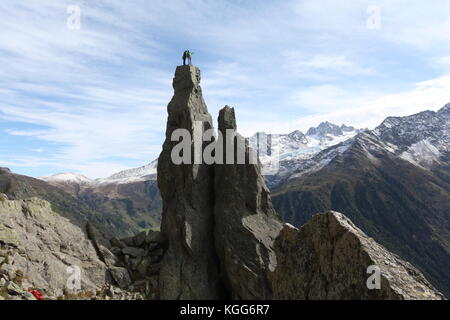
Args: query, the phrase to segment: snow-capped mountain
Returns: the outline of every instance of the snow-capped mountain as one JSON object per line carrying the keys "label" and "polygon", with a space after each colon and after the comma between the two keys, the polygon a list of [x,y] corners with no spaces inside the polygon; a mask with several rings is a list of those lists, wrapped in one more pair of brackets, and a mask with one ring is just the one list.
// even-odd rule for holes
{"label": "snow-capped mountain", "polygon": [[[434,165],[448,165],[450,149],[450,103],[437,112],[425,111],[414,115],[403,117],[389,117],[379,126],[373,130],[360,131],[353,135],[354,131],[348,131],[349,140],[343,138],[347,135],[337,137],[329,142],[331,146],[326,147],[308,157],[281,157],[280,170],[276,175],[268,178],[268,184],[273,187],[288,180],[294,180],[308,174],[313,173],[323,168],[339,157],[344,155],[351,148],[355,147],[360,152],[364,152],[368,159],[377,162],[376,154],[380,152],[386,152],[393,156],[400,158],[422,168],[429,168]],[[333,138],[328,132],[335,132],[335,128],[325,124],[321,126],[326,137]],[[308,133],[318,133],[314,129]]]}
{"label": "snow-capped mountain", "polygon": [[42,177],[38,178],[40,179],[47,182],[66,183],[73,183],[81,185],[85,185],[90,184],[94,181],[82,175],[74,173],[59,173],[61,174],[57,174],[47,177]]}
{"label": "snow-capped mountain", "polygon": [[111,184],[124,184],[142,181],[156,180],[157,159],[149,164],[141,167],[125,170],[112,175],[110,177],[101,179],[90,179],[80,174],[72,173],[65,173],[57,174],[47,177],[40,177],[39,179],[47,182],[56,184],[61,183],[76,184],[86,186],[93,186]]}
{"label": "snow-capped mountain", "polygon": [[450,150],[450,103],[437,112],[427,111],[414,115],[406,117],[392,117],[388,118],[377,128],[372,133],[378,138],[386,144],[387,148],[396,155],[416,165],[424,168],[428,168],[434,164],[442,164],[448,157]]}
{"label": "snow-capped mountain", "polygon": [[[298,168],[309,164],[312,166],[321,164],[311,160],[312,158],[327,148],[340,144],[352,138],[363,130],[344,125],[338,126],[328,122],[323,122],[317,127],[313,127],[308,130],[306,135],[297,130],[289,134],[267,134],[263,132],[257,133],[249,139],[250,145],[257,151],[263,167],[279,163],[279,167],[276,171],[276,175],[272,174],[266,176],[267,182],[269,186],[276,185],[287,177]],[[325,163],[326,159],[321,159],[322,163]]]}
{"label": "snow-capped mountain", "polygon": [[338,126],[329,122],[324,122],[319,125],[319,126],[315,128],[311,128],[307,131],[307,135],[310,136],[320,136],[324,137],[328,135],[335,136],[341,136],[345,134],[346,132],[350,132],[355,131],[355,128],[346,126],[347,125]]}
{"label": "snow-capped mountain", "polygon": [[157,161],[153,161],[152,163],[138,168],[121,171],[107,178],[92,180],[78,174],[60,174],[49,177],[39,178],[52,186],[64,191],[103,217],[108,220],[110,231],[118,235],[127,236],[134,234],[144,229],[158,227],[161,219],[161,207],[162,205],[156,181],[156,175]]}
{"label": "snow-capped mountain", "polygon": [[355,136],[360,130],[343,125],[340,127],[328,122],[320,124],[318,127],[309,129],[306,135],[297,130],[289,134],[267,134],[263,132],[257,133],[249,139],[251,146],[256,150],[260,156],[279,157],[280,160],[307,159],[321,151],[331,146],[338,144]]}
{"label": "snow-capped mountain", "polygon": [[98,179],[93,183],[102,185],[107,184],[124,184],[141,181],[156,180],[157,166],[157,159],[149,164],[141,167],[137,168],[130,169],[119,172],[107,178],[103,179]]}

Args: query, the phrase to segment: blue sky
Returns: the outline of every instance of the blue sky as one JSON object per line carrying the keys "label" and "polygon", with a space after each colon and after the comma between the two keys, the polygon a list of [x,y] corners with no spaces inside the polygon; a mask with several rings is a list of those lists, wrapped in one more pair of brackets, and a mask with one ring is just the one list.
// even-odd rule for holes
{"label": "blue sky", "polygon": [[[410,114],[427,109],[437,110],[450,100],[450,1],[434,0],[432,4],[418,0],[343,1],[315,0],[256,1],[244,0],[132,0],[128,1],[2,0],[0,6],[0,165],[19,173],[34,176],[43,176],[61,172],[78,172],[93,178],[104,177],[123,169],[144,165],[158,156],[164,136],[167,104],[172,96],[171,82],[176,65],[180,64],[183,49],[195,51],[193,62],[201,69],[204,96],[213,118],[226,103],[237,109],[239,131],[248,136],[258,131],[285,133],[298,129],[303,131],[324,121],[373,128],[387,116]],[[68,29],[67,22],[71,15],[67,10],[72,4],[80,7],[80,30]]]}

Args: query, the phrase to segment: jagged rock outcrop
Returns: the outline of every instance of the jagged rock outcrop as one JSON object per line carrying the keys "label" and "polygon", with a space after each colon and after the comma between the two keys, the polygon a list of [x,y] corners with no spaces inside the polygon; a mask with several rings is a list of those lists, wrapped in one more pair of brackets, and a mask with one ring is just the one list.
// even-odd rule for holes
{"label": "jagged rock outcrop", "polygon": [[[187,164],[175,165],[171,158],[172,150],[179,142],[170,140],[175,129],[185,129],[193,138],[195,121],[203,122],[202,131],[212,128],[212,120],[202,96],[200,85],[200,70],[193,66],[179,66],[176,70],[175,77],[173,81],[174,95],[168,106],[168,116],[166,136],[162,152],[158,161],[158,185],[163,201],[163,212],[161,230],[168,243],[168,249],[162,261],[160,276],[160,293],[162,299],[216,299],[221,297],[218,270],[219,262],[214,247],[213,235],[214,191],[213,167],[204,164]],[[191,156],[192,163],[194,159],[192,151]]]}
{"label": "jagged rock outcrop", "polygon": [[[278,265],[271,277],[275,299],[303,300],[320,299],[334,300],[345,299],[387,299],[391,300],[406,299],[440,299],[444,297],[432,287],[419,271],[410,264],[402,260],[368,237],[347,218],[342,214],[334,212],[313,216],[310,222],[299,229],[286,224],[275,243],[275,250],[277,254]],[[379,289],[369,289],[367,282],[373,271],[368,272],[369,266],[377,266],[381,272]]]}
{"label": "jagged rock outcrop", "polygon": [[131,289],[142,293],[145,298],[154,300],[159,298],[159,276],[162,258],[165,251],[165,245],[160,233],[155,231],[149,231],[140,233],[133,237],[120,239],[115,238],[111,239],[111,245],[110,249],[103,248],[100,255],[112,271],[112,275],[120,287],[126,289]]}
{"label": "jagged rock outcrop", "polygon": [[[214,189],[215,199],[214,211],[215,215],[215,242],[221,265],[221,274],[233,299],[272,299],[271,285],[268,279],[270,272],[274,271],[277,264],[275,253],[272,247],[275,239],[282,228],[282,224],[279,220],[272,206],[269,193],[262,176],[259,161],[252,165],[250,160],[253,150],[249,148],[244,138],[235,132],[237,131],[234,109],[227,106],[220,111],[218,122],[219,129],[224,138],[224,163],[226,163],[227,153],[235,153],[228,158],[233,160],[232,164],[216,164],[214,173],[215,181]],[[245,155],[245,163],[240,165],[237,161],[239,152]],[[232,139],[235,146],[231,149],[225,148],[228,139]]]}
{"label": "jagged rock outcrop", "polygon": [[66,218],[73,224],[84,230],[88,221],[93,224],[105,234],[111,235],[111,224],[117,224],[111,221],[116,219],[117,214],[105,214],[93,211],[85,204],[61,189],[51,185],[44,181],[30,177],[13,173],[8,168],[0,168],[0,192],[6,195],[10,200],[25,200],[33,198],[37,198],[45,200],[51,203],[53,211],[61,216]]}
{"label": "jagged rock outcrop", "polygon": [[18,271],[26,280],[26,285],[33,288],[38,288],[50,295],[57,296],[63,295],[71,275],[67,267],[78,266],[81,272],[81,286],[83,291],[94,291],[106,284],[106,266],[99,260],[92,244],[86,237],[84,232],[65,218],[60,216],[52,210],[50,203],[37,198],[26,200],[8,200],[3,193],[0,197],[0,237],[1,255],[3,259],[0,272],[9,281],[15,278]]}
{"label": "jagged rock outcrop", "polygon": [[[27,300],[37,300],[29,290],[37,290],[45,299],[86,300],[137,300],[157,298],[157,283],[158,265],[163,253],[159,232],[151,232],[137,235],[135,238],[140,241],[137,248],[124,246],[120,240],[114,239],[112,247],[99,231],[89,223],[85,231],[54,211],[50,203],[38,198],[23,200],[9,200],[5,194],[0,193],[0,299]],[[134,249],[142,255],[131,258],[121,251],[127,249]],[[80,287],[77,286],[77,279],[80,279]],[[119,244],[120,248],[115,247]]]}

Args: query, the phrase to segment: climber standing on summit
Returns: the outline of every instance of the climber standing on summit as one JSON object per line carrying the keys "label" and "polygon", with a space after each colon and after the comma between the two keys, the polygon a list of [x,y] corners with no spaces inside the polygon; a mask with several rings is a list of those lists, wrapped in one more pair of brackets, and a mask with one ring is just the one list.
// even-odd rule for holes
{"label": "climber standing on summit", "polygon": [[182,57],[183,61],[183,65],[186,65],[187,54],[188,50],[185,50]]}
{"label": "climber standing on summit", "polygon": [[183,65],[186,65],[186,59],[188,59],[188,64],[191,65],[192,63],[192,58],[193,52],[189,51],[190,50],[185,50],[183,54],[183,58],[182,56],[183,61]]}
{"label": "climber standing on summit", "polygon": [[191,65],[192,63],[192,58],[193,52],[192,52],[189,50],[187,50],[187,52],[188,64]]}

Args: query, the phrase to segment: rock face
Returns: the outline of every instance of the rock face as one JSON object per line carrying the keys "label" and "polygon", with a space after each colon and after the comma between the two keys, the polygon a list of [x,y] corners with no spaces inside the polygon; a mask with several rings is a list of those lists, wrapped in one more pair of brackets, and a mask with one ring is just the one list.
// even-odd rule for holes
{"label": "rock face", "polygon": [[332,135],[336,136],[343,135],[344,130],[345,131],[351,131],[355,129],[353,128],[344,126],[340,127],[336,125],[329,122],[323,122],[316,128],[311,128],[307,131],[307,135],[310,136],[315,135],[319,136],[324,137],[329,134]]}
{"label": "rock face", "polygon": [[[275,249],[277,253],[278,265],[272,276],[272,281],[275,299],[303,300],[310,300],[325,299],[329,300],[348,299],[387,299],[391,300],[406,299],[443,299],[442,295],[433,288],[417,269],[388,251],[366,235],[342,214],[335,212],[330,212],[314,216],[311,221],[300,229],[287,225],[283,229],[275,243]],[[367,282],[373,271],[368,272],[369,266],[377,266],[381,272],[379,289],[368,289]]]}
{"label": "rock face", "polygon": [[140,292],[148,299],[159,299],[159,290],[158,286],[161,261],[165,251],[165,247],[163,241],[159,232],[149,231],[149,233],[143,232],[133,237],[119,240],[115,238],[111,239],[112,248],[103,251],[102,256],[105,261],[110,261],[109,265],[114,265],[112,275],[121,288],[131,288]]}
{"label": "rock face", "polygon": [[200,85],[200,70],[193,66],[181,66],[176,69],[176,73],[173,82],[175,93],[168,107],[168,116],[166,136],[162,152],[158,161],[158,185],[163,201],[163,212],[161,230],[167,239],[169,246],[162,262],[162,267],[160,275],[160,290],[162,299],[215,299],[220,297],[219,262],[214,247],[213,235],[214,193],[213,167],[202,164],[187,164],[175,165],[171,159],[172,148],[179,143],[170,140],[175,129],[185,129],[194,137],[194,121],[202,121],[203,125],[202,131],[212,128],[212,120],[202,96]]}
{"label": "rock face", "polygon": [[106,275],[106,266],[99,260],[92,244],[86,237],[84,232],[68,220],[55,213],[48,202],[36,198],[28,200],[8,200],[4,194],[0,196],[0,242],[2,255],[8,262],[3,261],[0,271],[12,280],[17,272],[22,273],[26,278],[30,287],[39,288],[52,295],[57,296],[62,295],[67,286],[71,274],[67,269],[71,266],[76,266],[80,268],[82,290],[86,291],[98,289],[107,282]]}
{"label": "rock face", "polygon": [[[159,278],[160,295],[162,299],[212,299],[223,298],[246,299],[442,299],[441,295],[433,289],[418,271],[377,244],[366,236],[341,214],[334,212],[318,216],[300,230],[280,222],[276,216],[267,187],[261,174],[259,162],[249,164],[252,153],[244,139],[236,133],[236,121],[233,108],[226,107],[219,113],[219,130],[225,138],[216,139],[216,164],[175,164],[170,156],[178,142],[170,141],[175,129],[186,129],[190,136],[194,135],[194,121],[202,121],[201,132],[214,127],[201,94],[199,70],[193,66],[182,66],[177,68],[174,81],[175,94],[169,105],[166,138],[158,163],[158,183],[163,201],[162,238],[168,248],[163,257]],[[367,266],[379,265],[381,272],[381,288],[374,291],[367,289]],[[240,142],[233,149],[236,155],[230,156],[230,149],[226,149],[221,160],[219,149],[223,142],[225,146],[231,141]],[[244,154],[245,164],[235,163],[240,154]],[[192,138],[189,142],[190,152],[197,140]],[[200,151],[205,150],[205,145],[200,144]],[[136,240],[127,240],[127,246]],[[232,132],[227,136],[226,129]]]}
{"label": "rock face", "polygon": [[[225,146],[228,139],[232,139],[236,147],[229,151],[236,150],[233,159],[235,164],[215,164],[215,183],[214,187],[215,195],[215,241],[218,254],[220,258],[222,277],[234,299],[268,299],[272,298],[271,286],[268,280],[268,274],[275,269],[277,263],[275,254],[272,247],[274,240],[282,228],[282,224],[278,219],[271,203],[269,192],[260,173],[260,164],[250,164],[251,149],[246,146],[244,138],[236,133],[236,123],[234,109],[227,106],[219,112],[219,129],[225,138]],[[245,155],[245,164],[237,164],[237,154],[242,150]],[[226,135],[226,129],[234,133],[232,137]],[[223,152],[226,160],[228,152]]]}
{"label": "rock face", "polygon": [[[158,298],[158,277],[160,262],[164,253],[164,249],[159,232],[140,233],[134,237],[122,240],[114,238],[109,241],[89,223],[84,231],[67,219],[54,212],[49,202],[36,198],[25,200],[9,200],[7,196],[0,192],[0,299],[35,300],[34,296],[27,290],[37,290],[47,299],[86,300],[137,300]],[[75,283],[79,269],[80,288],[69,285]]]}

